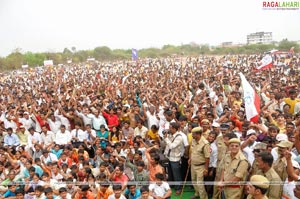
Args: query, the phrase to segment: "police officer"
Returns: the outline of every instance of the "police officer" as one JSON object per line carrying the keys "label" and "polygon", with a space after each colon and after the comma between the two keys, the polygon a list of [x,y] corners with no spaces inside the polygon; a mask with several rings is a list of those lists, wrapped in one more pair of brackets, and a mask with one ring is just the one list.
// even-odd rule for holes
{"label": "police officer", "polygon": [[[229,133],[229,128],[230,126],[226,123],[222,123],[220,126],[220,133],[217,137],[216,139],[217,149],[217,163],[216,176],[215,181],[217,182],[221,180],[222,165],[221,164],[222,160],[224,157],[227,151],[227,147],[224,140],[225,140],[225,135]],[[214,186],[213,195],[213,199],[218,199],[220,195],[220,191],[219,191],[217,186]]]}
{"label": "police officer", "polygon": [[286,168],[287,163],[286,162],[285,153],[293,147],[293,143],[292,143],[288,141],[284,140],[277,144],[278,150],[278,159],[273,163],[273,167],[274,169],[277,173],[283,182],[285,182],[285,181],[288,176]]}
{"label": "police officer", "polygon": [[221,179],[220,188],[223,188],[225,197],[226,199],[235,198],[242,198],[243,194],[243,190],[244,186],[240,184],[240,181],[244,181],[247,178],[249,162],[241,151],[240,146],[240,140],[237,138],[233,138],[229,140],[229,151],[231,152],[226,154],[223,160],[223,165]]}
{"label": "police officer", "polygon": [[257,143],[254,147],[253,151],[255,159],[252,165],[252,167],[250,173],[251,176],[254,175],[261,173],[259,171],[260,169],[258,167],[258,161],[259,153],[263,152],[267,150],[267,144],[260,142],[258,143]]}
{"label": "police officer", "polygon": [[266,177],[269,181],[271,183],[267,192],[266,195],[269,199],[279,199],[282,197],[282,193],[283,187],[281,184],[281,180],[279,176],[276,172],[272,167],[273,159],[273,155],[272,157],[271,153],[265,151],[258,154],[257,163],[258,161],[258,167],[262,173],[260,174]]}
{"label": "police officer", "polygon": [[269,198],[265,195],[269,187],[269,183],[268,179],[261,175],[253,175],[250,179],[250,181],[247,187],[249,195],[248,195],[247,199],[267,199]]}
{"label": "police officer", "polygon": [[202,199],[208,199],[208,197],[207,193],[203,184],[197,184],[199,183],[203,183],[204,179],[204,176],[207,176],[208,172],[209,163],[210,157],[210,147],[209,142],[205,139],[203,135],[202,136],[203,131],[201,127],[196,127],[192,129],[192,133],[193,139],[191,148],[190,157],[189,163],[191,164],[191,175],[193,184],[195,191],[195,195],[190,198],[193,199],[200,197]]}

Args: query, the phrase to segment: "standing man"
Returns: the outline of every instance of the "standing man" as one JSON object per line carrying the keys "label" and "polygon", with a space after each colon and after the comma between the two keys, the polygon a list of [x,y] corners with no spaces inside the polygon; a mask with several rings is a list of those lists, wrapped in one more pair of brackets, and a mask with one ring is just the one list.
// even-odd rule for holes
{"label": "standing man", "polygon": [[229,149],[230,153],[226,154],[223,160],[224,161],[222,170],[221,179],[221,183],[220,188],[223,188],[225,197],[226,199],[233,198],[242,198],[243,196],[243,190],[244,186],[240,185],[239,181],[243,181],[246,179],[248,171],[248,166],[249,164],[246,158],[243,154],[240,148],[240,140],[237,138],[233,138],[229,140]]}
{"label": "standing man", "polygon": [[[166,146],[165,153],[164,151],[165,156],[169,158],[168,173],[169,181],[181,182],[182,181],[181,170],[180,159],[181,161],[181,151],[183,143],[183,139],[178,130],[179,130],[180,126],[179,124],[175,122],[171,122],[170,125],[169,129],[169,133],[165,133],[164,135]],[[174,187],[176,191],[175,195],[180,195],[182,190],[182,185],[175,185]]]}
{"label": "standing man", "polygon": [[260,169],[261,169],[263,175],[268,179],[271,184],[269,187],[268,191],[266,194],[266,196],[270,199],[280,199],[282,195],[283,186],[279,184],[281,183],[281,181],[280,177],[272,167],[273,161],[273,156],[268,152],[260,152],[257,159],[258,167]]}
{"label": "standing man", "polygon": [[281,141],[278,145],[277,143],[278,151],[278,159],[273,163],[273,167],[274,169],[277,173],[283,182],[285,182],[288,176],[286,166],[287,164],[285,156],[285,153],[293,147],[293,143],[283,140],[285,141]]}
{"label": "standing man", "polygon": [[204,130],[200,127],[196,127],[192,129],[192,133],[193,139],[191,148],[190,157],[189,163],[191,164],[191,175],[193,184],[197,184],[193,186],[195,190],[195,195],[191,197],[191,199],[195,199],[200,197],[202,199],[208,199],[208,196],[205,189],[205,186],[198,183],[203,183],[204,179],[204,177],[208,175],[208,171],[210,158],[210,147],[209,143],[202,134]]}

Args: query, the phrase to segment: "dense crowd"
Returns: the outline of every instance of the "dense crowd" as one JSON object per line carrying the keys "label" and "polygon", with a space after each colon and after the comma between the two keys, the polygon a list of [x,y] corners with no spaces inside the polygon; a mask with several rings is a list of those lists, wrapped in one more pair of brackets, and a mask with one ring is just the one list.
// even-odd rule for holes
{"label": "dense crowd", "polygon": [[[139,199],[168,199],[172,195],[182,196],[184,188],[194,188],[196,194],[191,198],[269,198],[274,199],[299,197],[300,187],[296,186],[300,168],[300,118],[299,79],[300,57],[296,55],[273,55],[273,67],[259,72],[255,70],[263,55],[232,55],[226,56],[177,57],[160,59],[145,59],[134,62],[127,61],[100,63],[92,62],[65,66],[45,67],[3,73],[0,78],[0,188],[1,198],[70,199],[111,199],[118,198]],[[242,88],[239,73],[243,73],[260,97],[260,108],[259,123],[247,122]],[[258,182],[270,182],[264,184]]]}

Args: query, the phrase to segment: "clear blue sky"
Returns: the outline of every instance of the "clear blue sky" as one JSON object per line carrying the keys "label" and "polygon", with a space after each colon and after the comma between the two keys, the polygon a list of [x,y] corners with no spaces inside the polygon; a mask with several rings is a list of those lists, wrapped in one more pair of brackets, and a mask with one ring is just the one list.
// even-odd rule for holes
{"label": "clear blue sky", "polygon": [[300,40],[300,11],[288,11],[266,10],[262,9],[263,0],[214,0],[208,1],[196,0],[91,0],[0,0],[0,56],[7,56],[14,48],[21,48],[23,52],[30,51],[34,52],[57,51],[63,51],[64,47],[70,48],[74,46],[78,49],[92,49],[96,47],[105,45],[113,49],[122,48],[137,48],[160,47],[166,44],[178,45],[193,42],[204,44],[217,45],[225,41],[231,41],[235,43],[246,43],[246,35],[258,31],[273,31],[273,39],[278,41],[284,38],[291,40]]}

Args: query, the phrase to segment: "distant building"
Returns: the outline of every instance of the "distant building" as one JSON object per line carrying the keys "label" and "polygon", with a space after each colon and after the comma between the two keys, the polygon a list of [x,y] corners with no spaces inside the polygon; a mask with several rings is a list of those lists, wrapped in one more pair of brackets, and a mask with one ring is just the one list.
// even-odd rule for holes
{"label": "distant building", "polygon": [[248,35],[247,36],[247,44],[268,44],[272,43],[272,32],[255,32],[257,33],[252,33]]}
{"label": "distant building", "polygon": [[233,46],[233,42],[222,42],[221,46],[222,44],[222,47],[228,47]]}

